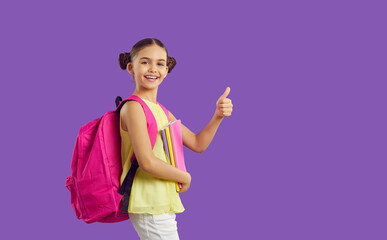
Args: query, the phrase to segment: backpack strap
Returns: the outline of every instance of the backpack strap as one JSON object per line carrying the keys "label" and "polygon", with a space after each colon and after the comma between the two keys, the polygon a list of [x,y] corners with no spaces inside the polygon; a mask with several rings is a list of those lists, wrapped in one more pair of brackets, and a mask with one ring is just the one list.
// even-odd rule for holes
{"label": "backpack strap", "polygon": [[[158,128],[156,120],[150,109],[142,99],[135,95],[133,95],[120,102],[123,99],[117,96],[116,101],[117,108],[114,112],[119,113],[124,104],[128,101],[135,101],[140,103],[144,111],[146,118],[148,133],[151,143],[152,149],[154,147],[158,132]],[[131,190],[135,175],[137,170],[139,166],[136,158],[134,152],[131,158],[132,164],[118,192],[123,196],[123,201],[122,212],[126,214],[128,213],[129,202]],[[167,109],[159,103],[158,103],[165,113],[167,118],[169,122],[169,113]]]}
{"label": "backpack strap", "polygon": [[[146,119],[147,124],[148,134],[150,138],[152,149],[153,149],[157,137],[158,131],[157,123],[155,118],[151,111],[145,102],[139,97],[135,95],[132,95],[124,100],[120,103],[115,111],[117,113],[119,113],[124,104],[128,101],[135,101],[141,104],[142,108],[143,108]],[[159,104],[166,114],[167,116],[168,122],[169,120],[169,113],[167,109],[163,106]],[[118,98],[119,97],[117,97],[116,102]]]}
{"label": "backpack strap", "polygon": [[[149,108],[142,99],[137,96],[133,95],[124,100],[120,103],[115,111],[116,113],[120,113],[120,111],[125,103],[129,101],[135,101],[139,103],[142,107],[143,108],[146,119],[148,132],[151,142],[152,148],[153,148],[155,142],[155,138],[157,135],[157,125],[156,120],[153,115],[150,109]],[[155,130],[155,126],[153,125],[156,125],[156,132]]]}
{"label": "backpack strap", "polygon": [[162,105],[158,102],[157,102],[160,107],[162,108],[165,113],[167,117],[168,123],[169,121],[169,111]]}

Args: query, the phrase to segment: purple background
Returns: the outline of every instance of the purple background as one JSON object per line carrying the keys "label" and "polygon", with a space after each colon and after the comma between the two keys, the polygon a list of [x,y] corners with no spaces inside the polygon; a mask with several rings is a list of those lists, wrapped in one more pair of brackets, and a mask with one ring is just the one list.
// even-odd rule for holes
{"label": "purple background", "polygon": [[268,240],[387,239],[386,226],[386,124],[387,120],[386,107],[387,54],[386,49],[386,5],[380,1],[237,1],[137,1],[142,3],[123,1],[24,1],[0,2],[1,46],[1,161],[1,239],[138,239],[129,221],[112,224],[95,223],[88,225],[76,218],[70,203],[70,193],[65,187],[65,179],[70,173],[70,164],[75,141],[80,126],[114,108],[114,100],[117,95],[128,96],[135,90],[130,75],[118,67],[118,54],[129,50],[134,43],[145,37],[156,37],[163,41],[177,61],[177,66],[160,87],[158,100],[166,106],[192,130],[197,133],[208,123],[215,109],[215,102],[227,86],[231,87],[230,97],[234,105],[233,116],[224,120],[211,146],[201,155],[185,150],[187,166],[193,178],[191,190],[181,195],[186,211],[177,217],[181,239],[260,239]]}

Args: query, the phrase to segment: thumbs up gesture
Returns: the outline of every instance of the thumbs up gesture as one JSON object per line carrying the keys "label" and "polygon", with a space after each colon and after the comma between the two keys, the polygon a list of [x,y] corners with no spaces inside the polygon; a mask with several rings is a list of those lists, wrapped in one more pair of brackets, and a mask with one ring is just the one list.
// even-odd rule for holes
{"label": "thumbs up gesture", "polygon": [[233,106],[232,103],[231,99],[227,98],[230,92],[230,87],[227,87],[225,91],[220,97],[216,103],[216,110],[215,114],[221,118],[231,116]]}

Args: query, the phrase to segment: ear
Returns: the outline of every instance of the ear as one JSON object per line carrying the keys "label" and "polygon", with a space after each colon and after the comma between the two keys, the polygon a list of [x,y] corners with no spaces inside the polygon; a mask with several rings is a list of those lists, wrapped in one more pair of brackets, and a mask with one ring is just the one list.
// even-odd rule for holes
{"label": "ear", "polygon": [[165,78],[168,74],[169,68],[167,65],[166,70]]}
{"label": "ear", "polygon": [[127,71],[132,75],[134,75],[133,66],[133,65],[130,61],[127,65]]}

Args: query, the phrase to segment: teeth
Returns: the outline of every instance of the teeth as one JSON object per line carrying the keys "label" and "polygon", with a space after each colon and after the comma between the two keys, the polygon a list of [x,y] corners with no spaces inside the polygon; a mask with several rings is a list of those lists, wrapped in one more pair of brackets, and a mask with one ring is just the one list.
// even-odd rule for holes
{"label": "teeth", "polygon": [[155,79],[158,77],[149,76],[146,76],[146,78]]}

